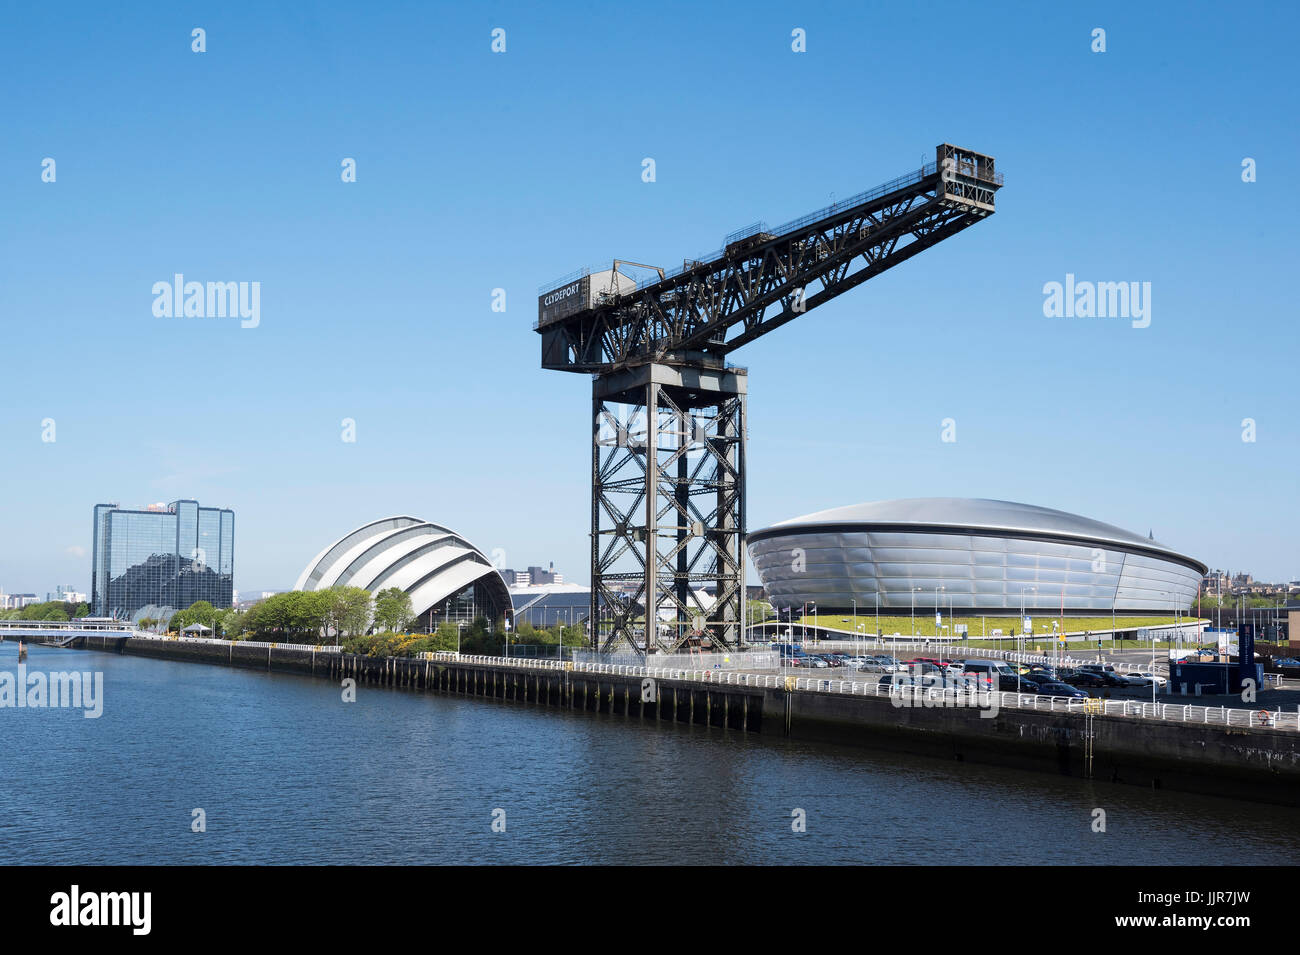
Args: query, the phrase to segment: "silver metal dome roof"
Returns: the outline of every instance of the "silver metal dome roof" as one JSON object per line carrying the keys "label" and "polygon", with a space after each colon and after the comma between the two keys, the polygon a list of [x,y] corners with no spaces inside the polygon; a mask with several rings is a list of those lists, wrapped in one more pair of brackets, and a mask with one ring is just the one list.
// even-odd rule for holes
{"label": "silver metal dome roof", "polygon": [[843,506],[790,519],[749,534],[751,541],[797,532],[848,526],[866,527],[931,528],[938,532],[1020,533],[1036,536],[1057,536],[1068,539],[1104,542],[1166,554],[1206,570],[1206,565],[1153,540],[1100,521],[1045,507],[999,500],[960,498],[911,498]]}

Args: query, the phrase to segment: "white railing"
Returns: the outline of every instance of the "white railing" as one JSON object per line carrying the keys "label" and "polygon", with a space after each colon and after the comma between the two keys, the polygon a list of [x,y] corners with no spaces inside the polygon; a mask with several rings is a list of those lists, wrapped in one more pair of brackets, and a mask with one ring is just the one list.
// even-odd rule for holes
{"label": "white railing", "polygon": [[48,632],[110,632],[117,633],[133,631],[133,627],[129,622],[119,623],[107,623],[87,622],[72,620],[68,621],[28,620],[2,620],[0,624],[0,631],[29,631],[34,630]]}
{"label": "white railing", "polygon": [[[672,679],[718,685],[896,698],[909,706],[942,705],[949,700],[955,706],[959,697],[970,702],[972,693],[961,689],[859,681],[701,669],[651,667],[617,664],[597,664],[459,654],[448,652],[432,652],[419,655],[425,659],[498,666],[658,679]],[[1130,700],[1072,699],[1032,694],[979,691],[974,695],[979,708],[998,708],[1025,709],[1083,715],[1105,716],[1251,728],[1300,730],[1300,714],[1278,710],[1203,706]]]}
{"label": "white railing", "polygon": [[136,632],[135,638],[171,642],[194,643],[227,646],[235,646],[313,651],[320,653],[338,653],[342,651],[340,646],[271,642],[247,641],[236,641],[214,638],[175,636]]}

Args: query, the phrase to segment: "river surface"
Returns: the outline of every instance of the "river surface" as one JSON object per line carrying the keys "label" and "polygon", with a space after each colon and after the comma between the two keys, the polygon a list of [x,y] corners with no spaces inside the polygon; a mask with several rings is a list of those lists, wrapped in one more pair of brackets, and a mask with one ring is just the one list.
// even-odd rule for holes
{"label": "river surface", "polygon": [[[339,685],[324,679],[32,646],[28,671],[100,671],[103,675],[103,716],[87,720],[81,710],[0,708],[0,864],[446,863],[983,864],[1286,864],[1300,859],[1300,810],[1106,784],[696,726],[665,724],[511,703],[360,686],[355,703],[344,703]],[[0,671],[16,672],[16,643],[0,643]],[[1106,832],[1093,832],[1094,809],[1105,810]],[[192,832],[195,809],[204,810],[207,831]],[[794,832],[795,809],[805,812],[806,832]]]}

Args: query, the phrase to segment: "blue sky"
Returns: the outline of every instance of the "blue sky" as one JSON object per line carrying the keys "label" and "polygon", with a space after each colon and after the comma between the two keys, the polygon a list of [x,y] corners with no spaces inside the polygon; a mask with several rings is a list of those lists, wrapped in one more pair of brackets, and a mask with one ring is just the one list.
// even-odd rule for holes
{"label": "blue sky", "polygon": [[[316,551],[363,520],[403,512],[448,524],[516,567],[552,561],[572,579],[586,580],[589,507],[588,378],[540,371],[535,288],[576,268],[616,257],[673,266],[754,219],[780,223],[914,169],[946,141],[995,155],[1006,178],[995,216],[735,353],[750,372],[749,526],[858,501],[927,495],[997,497],[1069,510],[1154,536],[1209,563],[1271,578],[1300,577],[1296,491],[1300,454],[1294,379],[1299,340],[1293,284],[1297,195],[1287,179],[1297,150],[1294,5],[1122,4],[490,4],[129,4],[9,4],[1,31],[0,300],[5,358],[0,386],[0,589],[44,593],[60,582],[89,590],[92,505],[196,499],[236,510],[236,588],[286,588]],[[152,286],[179,271],[191,280],[261,282],[261,323],[154,317]],[[1042,286],[1069,273],[1082,280],[1151,282],[1151,322],[1044,318]],[[343,158],[356,158],[357,183],[339,181]],[[492,28],[506,29],[507,52],[490,52]],[[1258,182],[1241,182],[1243,158],[1257,160]],[[192,28],[206,29],[207,52],[191,52]],[[956,419],[957,442],[940,441],[941,420]],[[806,30],[807,53],[791,52],[792,29]],[[340,440],[342,418],[356,420],[356,443]],[[507,312],[490,310],[495,287],[507,289]],[[641,181],[642,158],[655,158],[657,181]],[[43,158],[56,159],[56,182],[41,182]],[[1095,27],[1106,29],[1106,53],[1090,51]],[[1242,442],[1242,419],[1256,420],[1257,441]]]}

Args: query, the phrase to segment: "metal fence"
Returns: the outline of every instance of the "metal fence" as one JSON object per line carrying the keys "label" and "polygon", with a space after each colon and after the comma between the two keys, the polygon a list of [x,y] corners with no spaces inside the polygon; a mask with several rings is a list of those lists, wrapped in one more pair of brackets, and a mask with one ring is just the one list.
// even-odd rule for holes
{"label": "metal fence", "polygon": [[[895,698],[901,706],[960,706],[959,696],[969,700],[972,694],[960,689],[899,684],[883,686],[877,682],[838,680],[788,675],[758,674],[718,670],[528,660],[438,652],[426,655],[433,659],[489,665],[663,679],[671,679],[719,685]],[[1070,699],[1033,694],[981,691],[977,694],[981,707],[1053,712],[1084,716],[1088,715],[1261,729],[1280,729],[1300,731],[1300,714],[1263,708],[1256,710],[1128,700]]]}
{"label": "metal fence", "polygon": [[134,638],[163,641],[220,645],[312,651],[322,653],[341,653],[341,646],[270,642],[248,641],[237,641],[213,638],[169,636],[136,632]]}
{"label": "metal fence", "polygon": [[[761,670],[767,669],[775,670],[779,663],[779,655],[773,651],[741,651],[726,653],[690,654],[656,654],[651,657],[654,667],[664,669]],[[571,649],[566,651],[566,658],[585,664],[609,664],[633,666],[645,666],[644,658],[634,653],[609,654],[591,650]]]}

